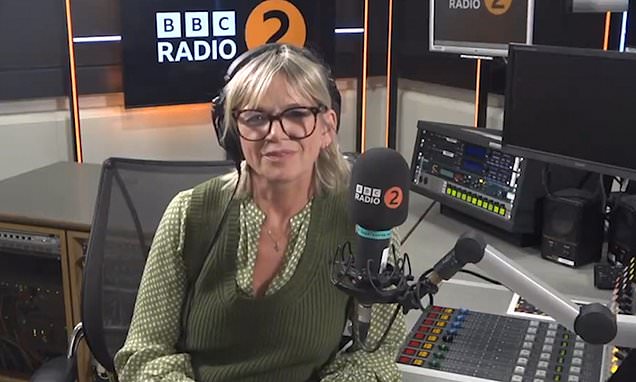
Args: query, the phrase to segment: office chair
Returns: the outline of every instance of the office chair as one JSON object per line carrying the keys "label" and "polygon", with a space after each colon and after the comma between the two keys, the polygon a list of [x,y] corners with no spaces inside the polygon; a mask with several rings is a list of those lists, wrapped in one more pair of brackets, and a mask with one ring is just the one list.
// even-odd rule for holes
{"label": "office chair", "polygon": [[180,191],[188,189],[208,179],[231,171],[235,167],[232,161],[202,162],[176,162],[112,158],[105,161],[103,165],[88,245],[85,256],[85,264],[83,275],[81,322],[74,329],[69,344],[67,356],[56,358],[44,364],[30,379],[34,382],[74,382],[77,377],[77,346],[84,337],[94,359],[108,372],[115,376],[113,360],[115,354],[124,344],[132,317],[135,302],[146,260],[154,235],[164,211],[171,199]]}

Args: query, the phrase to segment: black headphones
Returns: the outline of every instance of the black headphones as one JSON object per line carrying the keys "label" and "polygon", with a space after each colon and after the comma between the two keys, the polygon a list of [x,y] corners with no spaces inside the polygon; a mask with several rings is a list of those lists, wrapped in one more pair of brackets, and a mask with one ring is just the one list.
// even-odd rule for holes
{"label": "black headphones", "polygon": [[[336,85],[335,79],[332,75],[327,66],[316,55],[306,48],[302,48],[291,45],[276,43],[268,43],[247,51],[238,56],[228,68],[224,77],[224,83],[227,84],[239,70],[249,63],[254,58],[266,52],[275,51],[281,52],[283,47],[301,54],[308,59],[324,67],[327,71],[328,89],[332,103],[331,107],[336,112],[337,120],[336,131],[339,132],[341,105],[341,95]],[[225,149],[230,159],[234,161],[238,167],[244,158],[240,143],[240,137],[236,131],[225,131],[224,115],[224,110],[225,94],[224,87],[212,101],[212,121],[219,145]]]}

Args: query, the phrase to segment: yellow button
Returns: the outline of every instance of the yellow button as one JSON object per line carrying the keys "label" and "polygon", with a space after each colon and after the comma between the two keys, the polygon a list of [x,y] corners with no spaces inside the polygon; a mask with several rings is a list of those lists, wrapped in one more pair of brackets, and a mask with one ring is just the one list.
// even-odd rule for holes
{"label": "yellow button", "polygon": [[430,353],[426,351],[420,351],[418,354],[418,356],[422,358],[426,358],[428,357]]}
{"label": "yellow button", "polygon": [[466,201],[467,197],[467,195],[462,193],[461,198],[462,200]]}
{"label": "yellow button", "polygon": [[434,335],[430,335],[427,337],[427,341],[436,342],[438,339],[438,337]]}
{"label": "yellow button", "polygon": [[504,216],[506,214],[506,210],[505,208],[501,208],[499,212],[500,214],[500,215]]}
{"label": "yellow button", "polygon": [[433,344],[429,343],[425,343],[422,347],[425,349],[429,350],[433,348]]}
{"label": "yellow button", "polygon": [[491,211],[493,211],[494,207],[494,206],[493,204],[489,204],[488,206],[488,210]]}
{"label": "yellow button", "polygon": [[441,321],[440,321],[436,323],[436,326],[441,327],[445,327],[447,324],[447,322]]}
{"label": "yellow button", "polygon": [[450,195],[452,192],[451,188],[447,188],[446,193]]}
{"label": "yellow button", "polygon": [[457,191],[453,189],[451,192],[451,193],[453,197],[457,196]]}
{"label": "yellow button", "polygon": [[442,333],[442,329],[438,328],[434,328],[432,331],[433,334],[440,334]]}
{"label": "yellow button", "polygon": [[415,359],[413,362],[413,364],[417,366],[421,366],[424,362],[423,360],[419,359]]}
{"label": "yellow button", "polygon": [[500,207],[496,206],[494,208],[494,213],[498,213],[497,214],[499,213],[499,208]]}
{"label": "yellow button", "polygon": [[475,197],[472,198],[472,203],[475,204],[477,203],[477,198]]}
{"label": "yellow button", "polygon": [[444,313],[449,313],[449,314],[454,312],[454,309],[450,308],[446,308],[445,310],[444,308]]}
{"label": "yellow button", "polygon": [[482,200],[478,200],[477,205],[478,207],[482,207],[483,203],[483,202]]}
{"label": "yellow button", "polygon": [[444,314],[439,317],[441,318],[439,319],[448,321],[450,319],[450,315],[446,314]]}

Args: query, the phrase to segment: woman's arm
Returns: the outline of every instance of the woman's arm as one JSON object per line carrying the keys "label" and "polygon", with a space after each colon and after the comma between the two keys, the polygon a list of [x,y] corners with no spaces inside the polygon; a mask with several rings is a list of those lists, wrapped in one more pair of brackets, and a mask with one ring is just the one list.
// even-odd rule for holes
{"label": "woman's arm", "polygon": [[[404,316],[400,309],[388,332],[386,337],[375,352],[369,353],[362,349],[339,353],[321,372],[321,382],[378,382],[398,382],[402,380],[401,374],[397,368],[396,359],[400,347],[406,336],[406,326]],[[367,347],[375,347],[391,323],[397,304],[373,304],[372,309],[371,323],[366,341]],[[400,240],[396,229],[394,228],[391,243],[395,249],[396,257],[401,258],[400,250]],[[350,316],[355,317],[355,310]]]}
{"label": "woman's arm", "polygon": [[180,335],[182,303],[186,292],[186,275],[182,256],[184,219],[190,198],[190,191],[185,191],[174,197],[166,209],[156,232],[144,270],[136,302],[132,321],[125,344],[116,355],[114,360],[119,382],[194,382],[189,355],[176,353],[175,345]]}

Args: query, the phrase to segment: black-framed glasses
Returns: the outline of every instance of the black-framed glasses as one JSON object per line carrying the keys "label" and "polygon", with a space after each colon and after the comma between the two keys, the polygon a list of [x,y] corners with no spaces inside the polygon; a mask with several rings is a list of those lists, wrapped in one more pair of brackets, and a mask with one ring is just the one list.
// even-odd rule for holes
{"label": "black-framed glasses", "polygon": [[238,131],[241,137],[250,141],[260,141],[270,134],[274,121],[278,121],[283,131],[289,138],[298,140],[306,138],[312,135],[316,128],[318,114],[327,110],[325,105],[317,106],[298,106],[289,108],[277,114],[271,114],[258,109],[251,109],[237,110],[233,114],[238,126]]}

